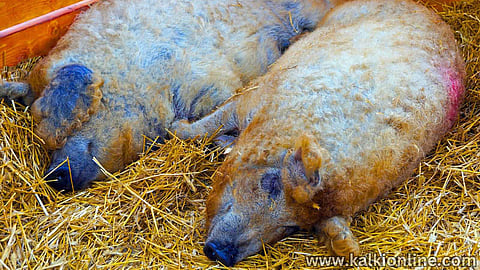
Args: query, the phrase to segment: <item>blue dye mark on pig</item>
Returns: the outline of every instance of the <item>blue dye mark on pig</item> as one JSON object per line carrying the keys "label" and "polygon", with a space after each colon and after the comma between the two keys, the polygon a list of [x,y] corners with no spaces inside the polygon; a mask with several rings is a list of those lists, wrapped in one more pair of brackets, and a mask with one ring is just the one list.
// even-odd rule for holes
{"label": "blue dye mark on pig", "polygon": [[281,170],[279,169],[271,169],[264,173],[261,179],[261,186],[268,194],[269,199],[273,199],[274,200],[279,196],[283,189],[283,185],[281,181]]}

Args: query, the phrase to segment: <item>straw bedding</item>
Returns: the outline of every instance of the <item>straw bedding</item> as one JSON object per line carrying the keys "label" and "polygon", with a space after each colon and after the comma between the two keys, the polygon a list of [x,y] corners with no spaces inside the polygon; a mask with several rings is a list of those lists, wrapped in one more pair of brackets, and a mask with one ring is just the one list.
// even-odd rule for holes
{"label": "straw bedding", "polygon": [[[211,178],[223,157],[222,150],[213,148],[208,138],[184,141],[175,138],[146,151],[141,158],[123,171],[108,175],[108,181],[94,183],[89,189],[71,194],[60,194],[51,189],[41,178],[48,164],[48,154],[33,132],[34,124],[28,109],[7,101],[0,101],[0,199],[3,205],[0,209],[0,269],[77,269],[100,268],[113,269],[122,268],[213,268],[222,266],[210,261],[203,255],[202,248],[205,232],[203,215],[205,199],[210,189]],[[405,256],[409,253],[418,256],[473,256],[480,260],[480,114],[480,1],[466,0],[447,7],[439,13],[454,29],[467,63],[467,94],[458,123],[429,156],[425,158],[410,178],[389,195],[370,206],[368,210],[355,216],[352,225],[354,233],[359,238],[363,254],[389,254],[395,256]],[[325,247],[309,233],[298,233],[272,246],[266,245],[263,254],[255,255],[238,264],[238,268],[308,268],[306,257],[316,255],[328,255]],[[16,80],[23,79],[38,59],[34,58],[16,67],[4,68],[1,74],[2,78]]]}

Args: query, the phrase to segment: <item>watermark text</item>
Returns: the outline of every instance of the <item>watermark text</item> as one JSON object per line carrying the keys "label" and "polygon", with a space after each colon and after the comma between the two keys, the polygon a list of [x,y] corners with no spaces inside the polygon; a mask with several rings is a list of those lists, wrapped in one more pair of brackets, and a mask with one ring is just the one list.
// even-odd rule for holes
{"label": "watermark text", "polygon": [[402,254],[397,256],[390,254],[384,254],[370,253],[363,256],[354,256],[351,253],[349,257],[329,256],[306,256],[305,259],[308,267],[375,267],[395,267],[393,268],[404,267],[412,268],[417,267],[473,267],[480,266],[478,263],[478,258],[471,256],[454,256],[448,257],[424,256],[420,256],[413,254]]}

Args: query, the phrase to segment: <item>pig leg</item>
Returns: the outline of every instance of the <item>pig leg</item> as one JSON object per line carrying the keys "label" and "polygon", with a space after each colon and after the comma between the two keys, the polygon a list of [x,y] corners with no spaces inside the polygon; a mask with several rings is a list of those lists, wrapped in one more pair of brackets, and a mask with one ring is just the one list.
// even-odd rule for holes
{"label": "pig leg", "polygon": [[324,221],[319,224],[316,228],[322,237],[327,247],[333,254],[341,256],[349,256],[349,254],[358,255],[360,250],[358,243],[356,239],[351,231],[349,225],[351,219],[339,216],[335,216]]}
{"label": "pig leg", "polygon": [[233,132],[239,129],[236,110],[236,102],[231,102],[223,105],[218,108],[214,112],[195,122],[190,123],[186,120],[180,120],[173,123],[171,127],[172,131],[176,132],[176,136],[182,139],[193,138],[200,135],[202,136],[206,134],[213,134],[217,131],[217,136],[223,144],[231,143],[234,137],[226,135],[226,133]]}
{"label": "pig leg", "polygon": [[9,82],[4,81],[0,82],[0,99],[17,100],[22,99],[21,101],[26,105],[30,105],[33,101],[33,94],[28,84],[27,83],[17,82]]}

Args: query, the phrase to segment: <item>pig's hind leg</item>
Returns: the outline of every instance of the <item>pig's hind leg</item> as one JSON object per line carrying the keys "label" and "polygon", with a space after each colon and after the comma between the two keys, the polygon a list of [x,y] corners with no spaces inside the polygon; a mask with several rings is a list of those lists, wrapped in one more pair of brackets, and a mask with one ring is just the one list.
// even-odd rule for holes
{"label": "pig's hind leg", "polygon": [[236,102],[229,102],[217,108],[214,112],[197,121],[190,123],[186,120],[180,120],[173,123],[171,127],[171,130],[176,133],[176,136],[183,139],[193,138],[197,136],[202,136],[206,134],[212,135],[212,134],[216,133],[217,144],[224,146],[231,144],[235,138],[235,136],[227,135],[225,134],[237,133],[239,126],[236,111]]}
{"label": "pig's hind leg", "polygon": [[323,239],[329,251],[335,255],[342,256],[349,256],[349,254],[358,255],[360,250],[358,242],[351,231],[349,225],[349,218],[338,216],[336,216],[323,221],[315,228],[320,234]]}

